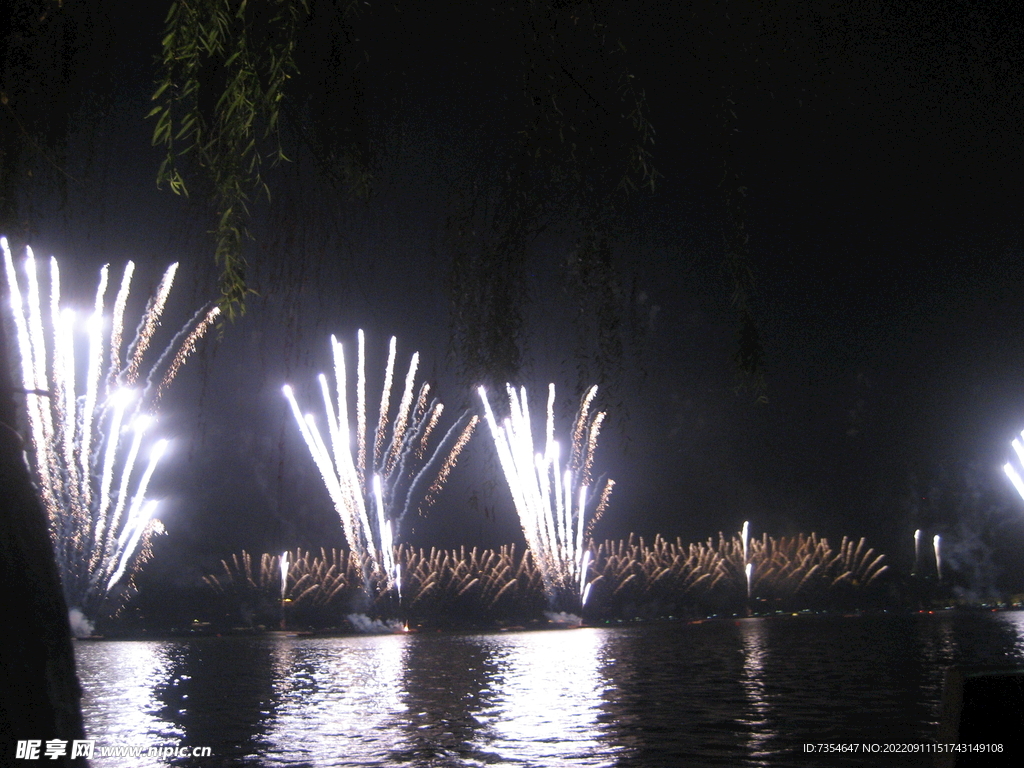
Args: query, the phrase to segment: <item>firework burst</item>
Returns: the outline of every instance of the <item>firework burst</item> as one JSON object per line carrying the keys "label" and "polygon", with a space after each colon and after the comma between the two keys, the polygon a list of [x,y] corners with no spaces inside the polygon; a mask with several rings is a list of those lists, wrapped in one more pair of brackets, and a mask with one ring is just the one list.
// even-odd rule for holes
{"label": "firework burst", "polygon": [[202,579],[222,603],[224,613],[241,619],[244,624],[273,626],[286,604],[290,623],[313,626],[336,626],[345,612],[344,608],[362,589],[362,573],[365,565],[350,553],[334,549],[329,550],[321,548],[318,555],[301,549],[285,552],[280,555],[263,554],[256,562],[245,550],[221,562],[221,572],[207,576]]}
{"label": "firework burst", "polygon": [[[650,543],[639,537],[589,544],[592,592],[584,613],[593,621],[741,612],[750,599],[762,611],[852,607],[858,605],[885,571],[884,557],[865,545],[865,540],[844,538],[836,550],[815,533],[777,538],[766,535],[748,540],[745,558],[742,537],[724,537],[689,544],[656,536]],[[551,606],[543,571],[530,549],[520,552],[513,545],[492,549],[417,549],[399,544],[394,555],[402,567],[405,595],[403,606],[408,622],[423,626],[527,625],[543,621]],[[295,622],[316,627],[341,627],[354,599],[361,593],[366,560],[344,551],[321,549],[317,555],[297,549],[282,556],[265,554],[257,561],[244,552],[222,562],[222,573],[204,580],[225,603],[226,613],[248,615],[250,621],[271,627],[283,597]],[[282,581],[282,562],[287,562],[287,577]],[[747,565],[756,578],[746,581]],[[386,595],[378,589],[377,600],[386,601]]]}
{"label": "firework burst", "polygon": [[431,398],[429,385],[424,383],[416,394],[415,381],[418,364],[418,352],[411,359],[397,411],[392,416],[391,407],[397,340],[391,337],[376,428],[370,435],[367,422],[364,335],[360,329],[358,336],[354,401],[354,431],[351,422],[345,357],[342,345],[332,335],[331,340],[335,370],[335,390],[332,394],[327,377],[321,373],[319,383],[326,417],[327,441],[323,438],[312,415],[303,415],[290,385],[282,387],[303,438],[323,478],[353,555],[368,565],[363,575],[368,595],[375,595],[380,576],[384,576],[384,591],[394,589],[401,600],[401,564],[395,555],[395,544],[401,524],[409,511],[426,509],[436,497],[479,420],[464,413],[430,452],[429,445],[443,412],[443,404]]}
{"label": "firework burst", "polygon": [[25,252],[23,289],[6,239],[0,237],[10,297],[15,337],[21,360],[21,383],[26,396],[29,458],[45,510],[68,607],[93,618],[116,608],[129,591],[133,574],[151,555],[150,540],[163,529],[155,515],[156,501],[146,499],[148,486],[168,442],[146,440],[154,425],[159,396],[216,317],[216,307],[198,312],[144,376],[146,356],[160,322],[177,266],[169,267],[143,314],[132,342],[124,349],[124,317],[135,266],[130,262],[126,265],[109,319],[105,314],[109,267],[102,267],[90,317],[85,322],[84,376],[76,364],[76,313],[61,305],[59,268],[56,259],[49,260],[49,304],[42,301],[36,263],[30,248]]}
{"label": "firework burst", "polygon": [[572,432],[570,456],[564,468],[561,463],[559,446],[554,437],[554,413],[555,387],[551,383],[548,396],[544,451],[535,453],[532,429],[525,387],[517,392],[511,385],[507,386],[510,416],[498,425],[483,387],[479,391],[504,475],[511,491],[528,547],[542,576],[546,592],[555,610],[581,610],[588,597],[587,575],[592,554],[583,541],[588,528],[586,518],[588,505],[593,508],[593,519],[598,518],[606,506],[613,482],[606,481],[594,504],[591,496],[593,455],[605,413],[601,412],[591,416],[590,408],[598,387],[591,387],[582,398]]}
{"label": "firework burst", "polygon": [[649,545],[641,538],[602,543],[595,549],[591,616],[605,618],[624,618],[739,611],[752,599],[764,609],[791,609],[832,606],[855,600],[885,572],[884,557],[865,545],[865,539],[853,540],[844,537],[836,551],[827,540],[813,533],[777,538],[766,535],[751,539],[744,535],[711,539],[697,543],[670,542],[659,536]]}

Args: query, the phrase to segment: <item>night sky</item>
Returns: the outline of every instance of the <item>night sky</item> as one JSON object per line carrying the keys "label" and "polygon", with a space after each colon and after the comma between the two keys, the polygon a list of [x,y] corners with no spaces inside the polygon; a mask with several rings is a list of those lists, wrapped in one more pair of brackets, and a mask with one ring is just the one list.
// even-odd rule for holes
{"label": "night sky", "polygon": [[[610,417],[597,452],[597,469],[617,481],[610,508],[595,532],[598,538],[661,534],[689,541],[737,531],[747,519],[755,536],[815,531],[833,538],[862,536],[908,572],[914,528],[944,535],[948,560],[971,590],[1024,590],[1024,506],[999,469],[1024,421],[1024,279],[1020,221],[1024,195],[1024,26],[1012,3],[865,3],[810,3],[751,34],[740,3],[727,20],[725,3],[637,3],[618,27],[657,134],[653,160],[663,177],[654,193],[633,195],[616,255],[622,273],[635,283],[639,333],[621,372],[598,396]],[[469,21],[439,40],[422,33],[426,20],[411,11],[377,40],[379,55],[404,75],[402,109],[391,114],[389,151],[375,167],[376,192],[368,202],[351,202],[326,190],[306,150],[272,174],[273,203],[254,206],[253,241],[246,247],[255,295],[242,319],[225,325],[182,370],[165,405],[160,431],[174,441],[153,488],[167,529],[140,583],[156,591],[192,583],[232,552],[344,545],[338,520],[279,391],[287,380],[313,405],[316,374],[328,368],[330,333],[351,344],[359,327],[367,332],[369,392],[379,391],[388,337],[397,335],[400,364],[419,350],[422,374],[452,411],[480,406],[449,355],[443,226],[448,193],[463,156],[483,147],[503,99],[515,98],[494,35],[465,5],[454,5]],[[160,151],[151,147],[148,112],[162,20],[139,19],[115,56],[115,98],[107,112],[72,135],[67,199],[43,188],[25,190],[37,256],[56,255],[85,307],[100,263],[138,262],[136,307],[170,261],[183,262],[164,324],[173,328],[216,294],[206,211],[154,186]],[[766,402],[738,389],[730,279],[722,266],[724,214],[720,189],[722,126],[715,113],[724,81],[735,89],[736,115],[730,152],[744,179],[754,288],[752,305],[765,348]],[[480,430],[429,516],[415,520],[402,538],[423,545],[501,544],[522,540],[510,497],[496,466],[488,433]],[[564,433],[579,394],[568,305],[558,267],[569,245],[556,234],[535,243],[523,378],[539,411],[547,382],[557,383]]]}

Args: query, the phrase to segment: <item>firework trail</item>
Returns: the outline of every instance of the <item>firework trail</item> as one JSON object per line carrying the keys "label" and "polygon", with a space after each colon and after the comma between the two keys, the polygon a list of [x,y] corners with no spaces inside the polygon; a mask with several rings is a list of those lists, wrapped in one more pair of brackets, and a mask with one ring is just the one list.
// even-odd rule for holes
{"label": "firework trail", "polygon": [[744,521],[741,532],[742,542],[742,548],[744,568],[744,572],[746,583],[747,600],[751,599],[752,589],[753,565],[749,560],[749,521]]}
{"label": "firework trail", "polygon": [[[546,592],[555,609],[570,607],[581,610],[589,595],[587,576],[591,555],[584,543],[592,464],[598,436],[605,414],[600,412],[591,417],[590,408],[598,387],[591,387],[583,397],[572,432],[571,453],[564,469],[560,463],[560,448],[554,437],[554,414],[555,386],[551,383],[548,396],[544,451],[535,453],[526,389],[517,390],[507,384],[510,416],[498,425],[483,386],[478,389],[502,468],[513,497],[527,545],[542,575]],[[595,516],[602,512],[612,485],[609,479],[598,497]]]}
{"label": "firework trail", "polygon": [[283,389],[303,438],[323,478],[353,555],[369,565],[363,577],[369,595],[381,576],[385,578],[384,592],[393,588],[401,599],[401,563],[395,557],[395,543],[401,524],[409,511],[426,509],[435,498],[479,420],[463,413],[430,453],[426,450],[444,407],[430,396],[429,384],[424,383],[414,398],[418,352],[411,359],[396,414],[390,414],[397,340],[391,337],[375,434],[367,435],[365,360],[364,333],[359,330],[355,379],[355,432],[353,436],[349,410],[348,380],[343,347],[333,335],[331,339],[335,370],[335,390],[332,394],[326,375],[320,373],[319,382],[327,423],[327,441],[323,438],[311,414],[303,416],[291,387],[285,384]]}
{"label": "firework trail", "polygon": [[44,311],[35,259],[30,249],[26,249],[23,289],[6,239],[0,238],[9,290],[16,344],[21,358],[21,384],[26,395],[29,458],[48,519],[51,537],[68,607],[94,618],[129,595],[133,574],[151,556],[150,539],[163,530],[155,515],[156,502],[146,499],[147,488],[168,443],[163,440],[144,447],[145,438],[154,421],[157,398],[216,317],[217,308],[200,311],[179,334],[140,383],[146,353],[156,333],[177,265],[171,265],[143,314],[136,335],[126,351],[123,347],[123,322],[134,266],[130,261],[125,268],[108,325],[104,315],[109,267],[102,267],[91,314],[85,323],[85,376],[76,367],[76,313],[61,306],[59,268],[56,259],[50,259],[48,313]]}
{"label": "firework trail", "polygon": [[[1003,468],[1005,473],[1010,480],[1021,497],[1024,499],[1024,480],[1016,468],[1008,461]],[[1019,438],[1015,438],[1010,442],[1020,464],[1024,465],[1024,445]],[[1024,430],[1019,437],[1024,438]]]}
{"label": "firework trail", "polygon": [[289,568],[289,555],[287,551],[281,554],[279,566],[281,580],[280,587],[281,600],[284,601],[286,598],[286,593]]}

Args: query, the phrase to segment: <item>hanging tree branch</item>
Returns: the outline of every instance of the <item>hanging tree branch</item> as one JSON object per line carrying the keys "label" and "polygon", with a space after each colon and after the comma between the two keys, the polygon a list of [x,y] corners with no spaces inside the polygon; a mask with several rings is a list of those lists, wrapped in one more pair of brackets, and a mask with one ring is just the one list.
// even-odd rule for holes
{"label": "hanging tree branch", "polygon": [[191,184],[182,170],[186,160],[202,174],[210,189],[210,206],[215,210],[215,259],[221,267],[220,306],[229,318],[243,312],[248,289],[242,245],[248,233],[249,203],[253,194],[271,194],[263,176],[264,163],[286,160],[279,134],[285,85],[296,71],[295,54],[300,23],[309,10],[308,0],[269,0],[264,3],[234,0],[174,0],[166,19],[161,77],[152,98],[157,104],[147,116],[156,120],[152,143],[167,150],[158,172],[158,184],[166,184],[175,194],[188,195]]}

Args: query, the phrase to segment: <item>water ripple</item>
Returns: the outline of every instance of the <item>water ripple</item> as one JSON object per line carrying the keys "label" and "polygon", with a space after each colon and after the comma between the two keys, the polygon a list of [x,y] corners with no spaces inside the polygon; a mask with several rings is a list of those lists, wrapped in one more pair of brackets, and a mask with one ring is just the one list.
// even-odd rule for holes
{"label": "water ripple", "polygon": [[[834,742],[930,741],[935,738],[944,668],[952,664],[1024,663],[1024,613],[900,617],[756,619],[544,632],[309,638],[208,638],[185,641],[93,642],[76,644],[88,733],[102,746],[176,744],[212,747],[218,766],[412,766],[428,768],[590,766],[809,766],[803,743]],[[865,765],[864,755],[831,755],[828,766]],[[188,765],[188,760],[127,760],[124,765]],[[910,758],[899,765],[930,765],[930,760]],[[97,766],[115,766],[118,762],[104,758]]]}

